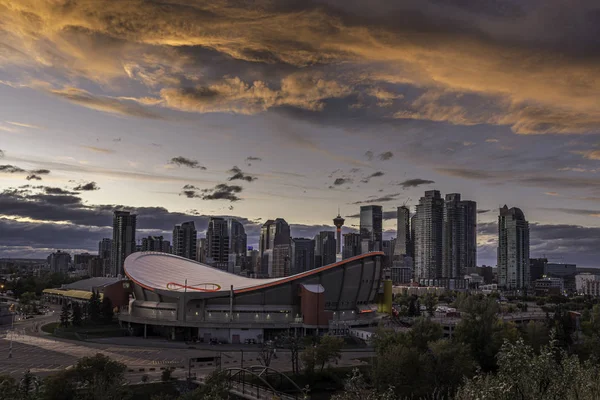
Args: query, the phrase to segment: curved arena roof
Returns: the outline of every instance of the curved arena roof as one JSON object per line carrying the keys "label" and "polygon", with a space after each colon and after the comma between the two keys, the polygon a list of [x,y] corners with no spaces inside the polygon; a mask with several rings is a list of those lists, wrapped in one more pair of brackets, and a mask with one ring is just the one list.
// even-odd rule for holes
{"label": "curved arena roof", "polygon": [[157,252],[136,252],[127,257],[124,264],[124,270],[127,277],[137,284],[148,290],[162,290],[178,292],[220,292],[229,291],[232,285],[236,293],[246,292],[280,284],[311,275],[333,268],[337,267],[349,262],[376,255],[383,255],[382,252],[367,253],[309,271],[282,278],[256,279],[233,274],[192,260],[170,254]]}

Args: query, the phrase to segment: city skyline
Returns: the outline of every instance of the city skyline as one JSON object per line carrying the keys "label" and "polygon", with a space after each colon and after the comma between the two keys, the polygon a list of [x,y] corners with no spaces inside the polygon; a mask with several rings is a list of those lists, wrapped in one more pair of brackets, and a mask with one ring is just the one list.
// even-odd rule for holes
{"label": "city skyline", "polygon": [[211,216],[232,217],[245,224],[249,244],[257,245],[261,224],[270,219],[285,218],[295,237],[313,238],[319,231],[330,230],[339,205],[346,221],[343,234],[357,230],[359,205],[383,205],[384,238],[395,236],[395,210],[405,203],[412,211],[425,189],[460,194],[478,204],[478,264],[495,264],[497,241],[497,210],[505,203],[522,209],[531,225],[531,256],[600,268],[600,191],[598,137],[600,131],[598,61],[591,56],[597,49],[594,21],[577,17],[592,12],[593,2],[582,2],[571,10],[552,0],[525,5],[513,0],[501,10],[495,2],[453,2],[428,8],[429,2],[343,2],[332,0],[289,4],[258,1],[255,5],[170,1],[172,12],[165,15],[153,2],[140,0],[135,8],[120,2],[101,8],[98,2],[71,2],[68,8],[59,1],[5,0],[0,1],[0,257],[44,258],[57,249],[75,252],[96,250],[99,238],[110,237],[112,212],[119,208],[137,213],[139,237],[169,236],[174,224],[192,220],[203,234]]}

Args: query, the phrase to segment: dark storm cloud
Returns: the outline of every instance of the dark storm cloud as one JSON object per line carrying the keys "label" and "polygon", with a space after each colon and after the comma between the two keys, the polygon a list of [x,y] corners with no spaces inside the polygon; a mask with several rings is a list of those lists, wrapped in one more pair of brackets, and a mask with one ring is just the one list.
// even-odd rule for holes
{"label": "dark storm cloud", "polygon": [[400,194],[402,193],[397,193],[393,194],[389,194],[381,197],[368,200],[354,202],[350,204],[369,204],[381,202],[388,202],[397,200],[398,196],[402,195]]}
{"label": "dark storm cloud", "polygon": [[375,172],[362,179],[361,182],[366,183],[367,183],[373,178],[380,177],[385,175],[385,173],[381,171],[376,171],[378,172]]}
{"label": "dark storm cloud", "polygon": [[36,169],[38,170],[34,170],[28,171],[32,174],[39,175],[47,175],[51,173],[51,171],[47,169]]}
{"label": "dark storm cloud", "polygon": [[392,210],[390,211],[383,211],[382,216],[383,220],[392,220],[397,218],[397,210]]}
{"label": "dark storm cloud", "polygon": [[417,178],[413,179],[409,179],[399,183],[397,184],[401,186],[404,188],[418,187],[418,186],[431,184],[435,183],[434,181]]}
{"label": "dark storm cloud", "polygon": [[543,210],[557,212],[558,212],[575,215],[579,215],[595,217],[600,217],[600,210],[583,209],[565,208],[540,208]]}
{"label": "dark storm cloud", "polygon": [[169,162],[169,164],[197,169],[206,170],[206,167],[200,165],[198,161],[181,156],[180,156],[172,158]]}
{"label": "dark storm cloud", "polygon": [[100,189],[96,182],[93,181],[83,184],[78,185],[72,189],[75,191],[95,191]]}
{"label": "dark storm cloud", "polygon": [[247,181],[248,182],[252,182],[256,180],[257,178],[253,176],[245,174],[239,167],[235,166],[233,168],[229,170],[229,172],[234,174],[232,176],[228,178],[228,181],[241,180]]}
{"label": "dark storm cloud", "polygon": [[369,150],[364,153],[364,155],[367,159],[369,161],[373,160],[374,156],[374,153],[373,152]]}
{"label": "dark storm cloud", "polygon": [[477,214],[482,214],[490,212],[492,210],[486,209],[478,209],[477,212]]}
{"label": "dark storm cloud", "polygon": [[26,172],[25,170],[19,167],[11,165],[0,165],[0,173],[22,173]]}
{"label": "dark storm cloud", "polygon": [[385,161],[392,159],[394,157],[394,153],[390,151],[388,151],[383,153],[382,153],[378,156],[380,160]]}
{"label": "dark storm cloud", "polygon": [[39,181],[43,179],[40,176],[33,174],[26,176],[26,180],[30,181],[31,180],[35,180]]}
{"label": "dark storm cloud", "polygon": [[42,189],[46,194],[53,195],[73,195],[77,193],[60,188],[56,187],[34,187],[37,189]]}
{"label": "dark storm cloud", "polygon": [[353,180],[349,178],[336,178],[333,185],[338,186],[346,184],[353,183]]}
{"label": "dark storm cloud", "polygon": [[258,157],[250,156],[246,158],[247,163],[248,162],[257,161],[262,161],[262,158]]}
{"label": "dark storm cloud", "polygon": [[204,200],[227,200],[233,202],[243,200],[237,195],[243,191],[243,187],[235,185],[219,184],[213,188],[209,189],[203,189],[202,194],[198,196]]}

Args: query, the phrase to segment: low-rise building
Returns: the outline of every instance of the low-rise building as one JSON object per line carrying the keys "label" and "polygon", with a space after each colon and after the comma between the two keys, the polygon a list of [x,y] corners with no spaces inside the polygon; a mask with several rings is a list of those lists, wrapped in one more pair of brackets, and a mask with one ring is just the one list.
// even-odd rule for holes
{"label": "low-rise building", "polygon": [[588,295],[596,297],[600,297],[600,274],[584,273],[580,273],[575,276],[575,280],[576,288],[577,293],[581,295]]}
{"label": "low-rise building", "polygon": [[540,296],[549,295],[561,295],[564,291],[564,283],[562,278],[550,277],[545,277],[538,279],[534,282],[534,286],[536,295]]}

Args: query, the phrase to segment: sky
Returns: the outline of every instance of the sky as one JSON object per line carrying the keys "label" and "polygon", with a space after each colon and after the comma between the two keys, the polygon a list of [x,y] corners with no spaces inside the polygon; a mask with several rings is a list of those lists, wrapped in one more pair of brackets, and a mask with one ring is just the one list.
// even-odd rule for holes
{"label": "sky", "polygon": [[123,208],[138,213],[138,236],[163,234],[169,238],[174,224],[192,220],[203,233],[210,215],[233,216],[245,224],[250,244],[257,244],[260,224],[281,216],[291,224],[293,237],[312,236],[320,230],[330,230],[339,206],[349,232],[357,228],[359,205],[378,204],[384,206],[386,238],[395,235],[394,209],[402,205],[414,206],[425,190],[437,189],[443,194],[457,192],[478,203],[478,264],[495,265],[498,207],[520,207],[531,224],[531,256],[589,267],[600,266],[600,6],[596,0],[403,0],[255,0],[251,1],[141,0],[0,0],[0,257],[43,257],[57,249],[75,252],[96,250],[99,239],[111,236],[112,211]]}

